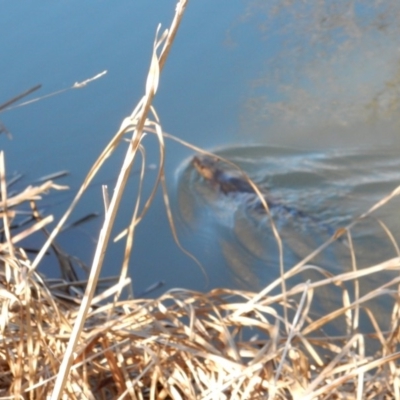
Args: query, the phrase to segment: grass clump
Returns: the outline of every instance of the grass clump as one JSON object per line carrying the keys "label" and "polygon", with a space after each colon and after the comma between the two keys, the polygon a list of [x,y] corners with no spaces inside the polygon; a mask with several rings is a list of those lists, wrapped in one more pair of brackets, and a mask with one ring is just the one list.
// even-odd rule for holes
{"label": "grass clump", "polygon": [[[73,360],[65,380],[63,398],[205,399],[248,398],[306,399],[321,398],[398,398],[399,317],[398,287],[400,278],[396,278],[374,291],[354,301],[344,301],[342,306],[322,317],[312,318],[313,293],[317,289],[348,281],[355,282],[362,276],[376,274],[386,270],[400,270],[400,258],[396,258],[366,269],[298,285],[285,293],[271,294],[267,289],[260,293],[218,289],[205,294],[183,290],[172,290],[156,299],[141,299],[102,303],[99,298],[92,301],[74,351]],[[9,277],[1,275],[1,295],[2,300],[0,353],[2,369],[0,392],[2,397],[44,398],[54,391],[56,379],[82,306],[53,293],[51,285],[29,270],[29,262],[19,258],[17,250],[15,256],[8,259],[3,253],[2,259],[9,271]],[[388,331],[382,331],[374,316],[364,305],[367,300],[377,300],[389,293],[397,299],[388,315],[391,321]],[[358,332],[357,309],[364,309],[376,329],[374,333]],[[344,317],[348,334],[336,336],[324,334],[324,328]],[[377,351],[369,355],[366,347],[372,340]],[[288,319],[283,316],[282,307],[289,308]],[[110,289],[118,291],[117,284]]]}

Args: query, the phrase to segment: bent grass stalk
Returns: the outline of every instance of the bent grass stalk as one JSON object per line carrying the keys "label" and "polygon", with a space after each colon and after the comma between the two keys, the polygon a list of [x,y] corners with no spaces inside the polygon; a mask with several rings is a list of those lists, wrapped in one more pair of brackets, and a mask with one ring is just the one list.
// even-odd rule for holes
{"label": "bent grass stalk", "polygon": [[[97,283],[114,221],[137,151],[143,136],[143,131],[153,98],[158,88],[159,76],[176,33],[186,5],[186,0],[182,0],[177,4],[176,13],[170,31],[165,31],[158,40],[158,28],[153,50],[149,73],[147,78],[145,94],[138,106],[129,118],[124,121],[120,130],[115,137],[115,143],[111,142],[110,152],[115,148],[124,133],[133,130],[133,134],[115,189],[105,216],[105,221],[101,230],[85,294],[63,359],[51,398],[55,400],[59,399],[65,386],[74,357],[73,353],[78,343]],[[158,171],[162,171],[164,166],[163,151],[161,157]],[[128,253],[130,253],[130,243],[133,233],[131,229],[131,234],[128,240]],[[157,53],[158,47],[164,45],[159,59]],[[105,149],[104,158],[108,156],[109,151]],[[87,180],[91,180],[93,174],[89,173]],[[100,167],[103,159],[99,160]]]}

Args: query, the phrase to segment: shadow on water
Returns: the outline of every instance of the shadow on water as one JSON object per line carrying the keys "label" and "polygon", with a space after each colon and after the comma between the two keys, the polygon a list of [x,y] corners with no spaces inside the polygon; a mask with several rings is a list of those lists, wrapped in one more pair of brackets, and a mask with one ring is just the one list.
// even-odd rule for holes
{"label": "shadow on water", "polygon": [[[321,152],[308,152],[276,147],[253,146],[218,149],[215,154],[231,161],[242,169],[274,203],[270,211],[283,242],[285,271],[289,269],[326,241],[336,230],[346,225],[391,191],[398,185],[400,161],[395,155],[382,157],[366,153],[362,154],[350,149]],[[269,216],[254,207],[256,194],[248,193],[223,193],[217,183],[202,178],[193,166],[191,157],[182,164],[177,173],[178,181],[178,200],[181,229],[191,233],[192,247],[196,255],[209,271],[218,269],[220,273],[232,277],[237,286],[258,291],[280,276],[278,246],[272,232]],[[400,220],[394,217],[399,202],[395,199],[371,217],[359,222],[351,232],[351,238],[355,251],[357,269],[368,267],[397,255],[395,247],[377,220],[385,224],[394,235],[400,231]],[[287,283],[291,286],[309,279],[315,281],[334,274],[351,271],[353,266],[347,240],[336,241],[308,264],[322,268],[324,272],[312,267],[290,279]],[[329,286],[314,294],[318,297],[316,313],[325,313],[342,305],[342,295],[344,287],[352,294],[353,287],[342,283],[342,287]],[[386,272],[360,280],[361,295],[369,292],[396,274]],[[380,305],[370,304],[376,316],[389,304]],[[222,163],[222,167],[228,170],[233,167]],[[286,210],[299,210],[289,214]]]}

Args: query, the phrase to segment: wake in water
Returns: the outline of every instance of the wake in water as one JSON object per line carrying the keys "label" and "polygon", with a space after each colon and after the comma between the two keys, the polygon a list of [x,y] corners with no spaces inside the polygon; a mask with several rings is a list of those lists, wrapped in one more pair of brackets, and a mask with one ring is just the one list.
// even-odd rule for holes
{"label": "wake in water", "polygon": [[[198,246],[204,245],[222,252],[230,269],[237,274],[254,273],[254,281],[267,282],[276,271],[277,247],[270,226],[270,218],[262,201],[247,177],[251,179],[260,190],[260,194],[267,203],[272,217],[284,242],[285,265],[289,267],[305,257],[342,227],[394,188],[399,182],[400,161],[396,155],[381,157],[367,153],[361,154],[351,150],[337,150],[326,152],[309,152],[279,148],[257,147],[230,148],[217,151],[216,155],[231,161],[247,174],[244,174],[231,165],[209,156],[195,156],[186,161],[179,170],[179,205],[181,216],[202,238]],[[381,257],[388,248],[388,241],[373,218],[365,221],[352,231],[352,238],[365,249],[359,258],[360,265]],[[349,264],[349,251],[342,243],[337,243],[316,261],[333,271]],[[386,218],[392,232],[400,232],[399,222]],[[391,211],[386,208],[380,212],[380,217],[391,216]],[[265,268],[266,264],[272,266],[275,270]]]}
{"label": "wake in water", "polygon": [[[241,196],[249,210],[261,213],[270,213],[277,216],[277,218],[290,219],[294,219],[304,224],[312,224],[317,226],[331,235],[335,233],[335,229],[314,216],[300,209],[288,205],[272,196],[269,191],[256,186],[244,172],[236,169],[232,169],[232,165],[225,163],[216,157],[205,155],[195,155],[191,163],[198,173],[202,177],[212,186],[224,194],[237,197]],[[250,196],[242,196],[247,194]]]}

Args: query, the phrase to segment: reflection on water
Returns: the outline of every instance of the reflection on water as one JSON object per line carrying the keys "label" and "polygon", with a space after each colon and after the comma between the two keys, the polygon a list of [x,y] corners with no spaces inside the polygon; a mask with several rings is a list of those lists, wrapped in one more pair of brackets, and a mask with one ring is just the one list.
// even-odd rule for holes
{"label": "reflection on water", "polygon": [[[330,225],[332,232],[346,225],[395,188],[400,182],[400,161],[398,157],[387,155],[383,157],[367,153],[359,154],[352,150],[338,150],[311,153],[274,147],[238,147],[219,150],[217,154],[232,161],[241,168],[263,189],[268,188],[268,196],[288,207],[299,210],[311,218],[297,218],[295,214],[287,214],[274,206],[271,214],[283,242],[285,271],[289,269],[328,239],[331,235],[324,227]],[[221,273],[230,274],[240,286],[258,290],[279,277],[279,252],[268,215],[254,209],[249,198],[253,194],[223,193],[214,185],[199,176],[189,160],[183,163],[178,172],[179,185],[178,190],[180,217],[198,240],[195,245],[199,250],[206,245],[209,254],[218,254],[218,259],[223,261],[220,265],[213,262],[213,257],[203,258],[200,250],[200,261],[206,263],[205,268],[220,269]],[[350,231],[355,250],[357,268],[363,268],[396,256],[396,251],[377,219],[386,224],[395,237],[400,231],[400,219],[392,216],[397,215],[398,201],[394,200],[372,216],[362,221]],[[351,271],[352,265],[348,244],[344,241],[336,241],[310,262],[334,274]],[[338,306],[342,301],[333,288],[324,288],[321,298],[320,306],[326,311]],[[361,294],[368,292],[390,277],[390,272],[361,280]],[[314,281],[323,277],[313,268],[292,279],[294,284],[307,279]]]}
{"label": "reflection on water", "polygon": [[[259,132],[259,140],[266,139],[275,143],[295,143],[309,145],[332,143],[336,145],[381,143],[382,135],[396,143],[399,124],[400,97],[398,88],[400,80],[399,68],[400,62],[398,48],[400,4],[397,0],[337,0],[333,2],[328,0],[315,0],[312,7],[305,1],[251,0],[247,4],[247,12],[241,22],[251,22],[263,39],[259,46],[260,53],[264,54],[263,71],[253,78],[252,95],[247,100],[246,111],[242,114],[244,132]],[[369,129],[369,124],[384,122],[385,129]]]}

